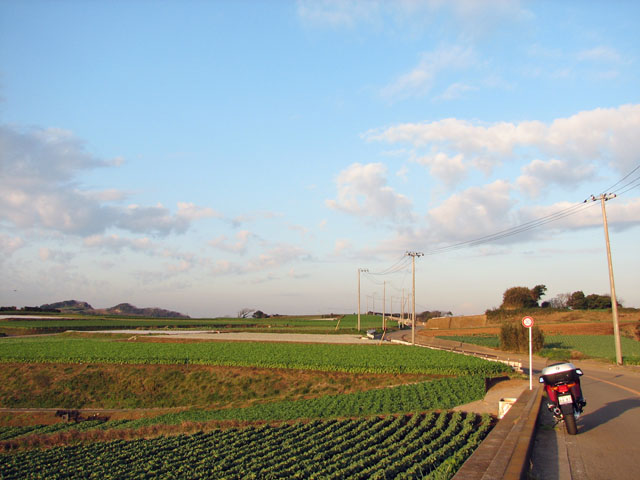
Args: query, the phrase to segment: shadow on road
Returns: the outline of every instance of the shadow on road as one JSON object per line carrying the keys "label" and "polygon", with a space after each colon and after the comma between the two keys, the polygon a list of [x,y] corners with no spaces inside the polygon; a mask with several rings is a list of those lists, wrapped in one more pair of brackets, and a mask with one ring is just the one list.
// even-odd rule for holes
{"label": "shadow on road", "polygon": [[640,407],[640,399],[636,398],[630,398],[608,403],[594,411],[583,415],[581,419],[582,428],[580,429],[580,433],[589,431],[620,416],[625,412]]}
{"label": "shadow on road", "polygon": [[555,420],[549,411],[543,405],[538,418],[538,428],[536,432],[531,461],[532,468],[530,473],[531,478],[550,480],[558,480],[562,477],[561,472],[562,470],[560,462],[561,455],[559,443],[559,432],[555,430]]}

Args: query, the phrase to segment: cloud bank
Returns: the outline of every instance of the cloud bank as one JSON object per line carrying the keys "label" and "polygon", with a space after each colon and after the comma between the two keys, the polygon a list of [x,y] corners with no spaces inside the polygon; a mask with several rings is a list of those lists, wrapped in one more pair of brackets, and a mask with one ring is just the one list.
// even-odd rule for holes
{"label": "cloud bank", "polygon": [[[416,156],[420,162],[430,167],[434,175],[444,179],[462,178],[471,169],[489,173],[504,163],[523,161],[535,153],[553,160],[533,160],[523,171],[518,183],[529,194],[536,195],[545,181],[549,179],[549,171],[556,167],[576,183],[594,176],[593,164],[609,167],[622,174],[631,170],[637,162],[637,153],[640,149],[640,105],[624,105],[617,108],[600,108],[588,111],[583,111],[569,117],[556,119],[549,124],[539,121],[503,122],[488,124],[453,118],[421,123],[407,123],[381,129],[370,130],[362,136],[368,141],[410,145],[417,153],[427,150],[425,154]],[[450,166],[448,171],[442,164]]]}
{"label": "cloud bank", "polygon": [[88,152],[83,142],[68,131],[54,128],[21,128],[0,124],[0,150],[3,156],[0,179],[0,221],[21,228],[40,229],[78,236],[88,236],[103,233],[112,227],[133,233],[163,236],[186,232],[194,220],[220,216],[213,209],[200,207],[186,202],[178,203],[175,214],[160,204],[153,206],[130,205],[125,207],[115,204],[127,198],[126,193],[118,190],[91,191],[82,187],[78,180],[82,172],[100,168],[113,168],[121,163],[121,159],[103,160]]}

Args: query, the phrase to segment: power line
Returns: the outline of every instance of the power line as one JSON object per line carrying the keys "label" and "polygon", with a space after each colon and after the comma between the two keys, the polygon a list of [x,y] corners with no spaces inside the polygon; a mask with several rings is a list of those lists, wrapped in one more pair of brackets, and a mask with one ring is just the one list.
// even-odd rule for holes
{"label": "power line", "polygon": [[[425,253],[427,255],[432,255],[493,242],[534,229],[552,222],[577,214],[584,210],[593,206],[585,201],[570,206],[566,208],[540,218],[524,223],[520,225],[478,238],[430,250]],[[638,176],[625,184],[619,187],[619,189],[625,189],[614,193],[620,195],[634,188],[640,186],[640,176]],[[623,182],[635,172],[640,169],[640,165],[638,165],[626,175],[612,186],[609,190]]]}
{"label": "power line", "polygon": [[635,184],[636,185],[631,186],[627,189],[619,192],[616,194],[619,196],[624,194],[631,190],[640,186],[640,178],[636,180],[639,182]]}
{"label": "power line", "polygon": [[369,272],[369,275],[386,275],[398,272],[403,270],[408,267],[410,262],[406,256],[402,255],[396,262],[389,267],[384,270],[380,272]]}
{"label": "power line", "polygon": [[[424,254],[430,256],[489,243],[499,241],[512,236],[520,234],[559,220],[581,213],[582,211],[595,206],[595,204],[586,201],[571,205],[548,215],[526,222],[519,225],[477,238],[440,247],[425,251]],[[640,187],[640,174],[622,185],[622,183],[640,169],[640,165],[638,165],[622,178],[611,186],[608,190],[619,196],[635,188]],[[400,271],[408,269],[410,261],[406,255],[403,256],[386,269],[379,272],[369,272],[368,275],[387,275],[396,273]],[[620,184],[617,191],[612,191],[612,189]]]}
{"label": "power line", "polygon": [[636,171],[640,169],[640,164],[637,166],[621,179],[617,182],[605,190],[605,192],[608,191],[610,192],[613,191],[613,188],[625,180],[630,176]]}
{"label": "power line", "polygon": [[[625,184],[625,185],[620,186],[618,190],[617,191],[613,190],[610,189],[609,192],[614,193],[619,196],[639,186],[640,186],[640,176],[638,176]],[[622,190],[625,189],[627,190]]]}
{"label": "power line", "polygon": [[493,242],[537,228],[541,226],[575,214],[585,209],[592,207],[594,205],[581,203],[576,204],[554,213],[498,232],[474,239],[426,251],[424,255],[432,255]]}

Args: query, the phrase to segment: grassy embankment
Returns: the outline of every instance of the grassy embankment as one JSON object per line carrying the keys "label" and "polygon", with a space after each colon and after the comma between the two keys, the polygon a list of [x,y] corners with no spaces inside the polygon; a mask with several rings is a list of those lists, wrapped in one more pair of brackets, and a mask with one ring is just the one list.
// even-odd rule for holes
{"label": "grassy embankment", "polygon": [[[254,408],[252,416],[260,418],[254,407],[258,404],[277,404],[280,411],[288,409],[286,402],[302,402],[322,398],[334,405],[342,395],[351,406],[360,402],[354,395],[410,385],[395,396],[397,411],[410,411],[422,408],[450,408],[453,400],[464,403],[483,395],[473,388],[467,388],[474,398],[466,398],[464,380],[459,391],[452,396],[446,391],[455,391],[458,386],[433,387],[439,393],[431,401],[419,402],[428,396],[424,390],[423,382],[446,377],[475,378],[483,379],[508,371],[504,365],[442,352],[388,345],[340,345],[227,342],[165,343],[127,341],[107,338],[78,338],[64,336],[58,337],[6,338],[0,341],[0,361],[3,365],[0,381],[0,398],[4,406],[24,407],[107,408],[156,407],[197,407],[208,410],[236,409],[238,419],[247,417],[242,408]],[[394,403],[393,395],[385,399],[377,393],[366,400],[373,404]],[[311,416],[326,412],[330,415],[347,414],[349,407],[317,410]],[[301,411],[298,403],[296,416],[304,415],[304,408],[311,408],[311,403],[304,404]],[[370,414],[381,413],[368,406]],[[404,405],[400,400],[403,394],[408,400]],[[211,419],[209,413],[202,418]]]}
{"label": "grassy embankment", "polygon": [[[475,317],[468,322],[474,326],[465,325],[461,317],[457,322],[461,334],[456,334],[455,328],[449,329],[444,335],[436,335],[440,338],[485,346],[492,348],[499,348],[498,332],[499,328],[497,320],[518,322],[526,314],[534,317],[537,325],[542,329],[545,335],[545,347],[538,354],[554,360],[563,361],[593,358],[615,362],[615,352],[611,311],[561,311],[537,309],[518,312],[506,312],[489,320],[482,321]],[[622,309],[619,315],[621,335],[621,344],[624,360],[627,364],[640,364],[640,312],[636,309]]]}

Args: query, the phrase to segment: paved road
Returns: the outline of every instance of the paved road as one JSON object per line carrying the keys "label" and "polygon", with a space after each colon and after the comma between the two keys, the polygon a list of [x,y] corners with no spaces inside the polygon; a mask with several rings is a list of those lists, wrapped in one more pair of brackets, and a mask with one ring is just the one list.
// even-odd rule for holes
{"label": "paved road", "polygon": [[551,416],[547,415],[543,420],[548,425],[540,429],[534,448],[533,465],[537,478],[554,479],[614,479],[618,480],[635,479],[639,477],[638,469],[640,448],[638,442],[640,431],[640,375],[635,369],[613,366],[609,367],[593,362],[580,362],[579,366],[584,370],[585,374],[582,380],[583,391],[588,403],[584,413],[578,421],[578,436],[569,436],[561,425],[551,429]]}
{"label": "paved road", "polygon": [[[640,368],[631,366],[620,367],[593,361],[574,361],[586,373],[582,378],[583,391],[588,403],[584,413],[578,421],[578,436],[569,436],[562,425],[553,426],[552,416],[543,410],[542,424],[537,433],[533,454],[533,478],[548,480],[582,479],[595,480],[628,480],[640,478]],[[534,381],[547,363],[546,359],[534,356],[533,368]],[[475,349],[483,353],[490,353],[507,358],[505,354],[498,351],[464,344],[465,349]],[[518,358],[522,362],[524,371],[528,375],[528,356],[509,354],[510,359]],[[411,335],[405,331],[394,333],[393,337],[410,341]],[[439,341],[417,335],[417,343],[426,344]]]}

